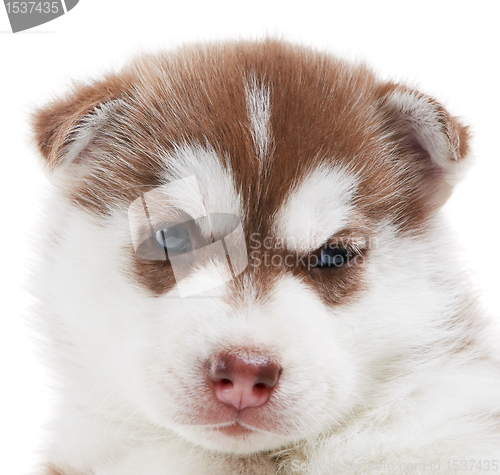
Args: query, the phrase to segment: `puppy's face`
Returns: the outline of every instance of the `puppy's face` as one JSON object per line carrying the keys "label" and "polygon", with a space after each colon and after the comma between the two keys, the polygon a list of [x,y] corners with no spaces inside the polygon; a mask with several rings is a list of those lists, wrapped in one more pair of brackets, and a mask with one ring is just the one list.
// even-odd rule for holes
{"label": "puppy's face", "polygon": [[250,453],[333,432],[363,412],[382,405],[414,368],[446,350],[443,341],[463,341],[452,321],[436,321],[436,310],[455,304],[446,294],[446,280],[442,274],[442,245],[434,216],[449,194],[462,157],[467,153],[466,132],[436,101],[399,85],[379,83],[370,72],[313,52],[270,41],[185,50],[173,55],[142,58],[117,75],[75,90],[74,94],[39,111],[35,117],[36,142],[48,163],[57,192],[47,261],[40,295],[74,395],[113,428],[158,433],[167,428],[193,442],[218,451]]}

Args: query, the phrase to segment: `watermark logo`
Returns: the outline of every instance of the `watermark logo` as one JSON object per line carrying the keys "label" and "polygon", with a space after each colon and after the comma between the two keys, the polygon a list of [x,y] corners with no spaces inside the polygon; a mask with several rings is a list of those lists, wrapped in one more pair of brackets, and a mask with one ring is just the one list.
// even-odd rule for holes
{"label": "watermark logo", "polygon": [[[248,265],[248,257],[243,228],[238,216],[228,213],[207,213],[203,204],[203,200],[195,176],[177,180],[146,193],[132,203],[128,211],[129,223],[134,249],[139,258],[147,260],[168,260],[172,268],[180,297],[183,298],[206,292],[228,282],[243,272]],[[192,279],[193,270],[205,266],[212,266],[216,264],[217,272],[211,272],[210,279]]]}
{"label": "watermark logo", "polygon": [[298,268],[311,272],[316,269],[343,272],[365,265],[365,250],[378,248],[376,240],[370,239],[360,231],[338,236],[330,239],[315,250],[317,236],[313,234],[296,239],[289,237],[285,240],[255,232],[250,235],[248,246],[239,216],[225,212],[207,212],[195,176],[176,180],[147,192],[132,202],[128,210],[129,226],[136,257],[148,261],[168,261],[173,273],[180,298],[201,294],[197,298],[217,296],[218,291],[208,292],[232,280],[247,268],[252,272],[260,268],[274,268],[282,270]]}
{"label": "watermark logo", "polygon": [[29,29],[56,19],[71,10],[77,5],[79,0],[34,1],[16,1],[4,0],[4,3],[13,33],[15,33]]}
{"label": "watermark logo", "polygon": [[429,462],[421,462],[415,461],[411,462],[393,461],[395,462],[383,461],[376,462],[367,460],[337,462],[333,460],[327,460],[304,462],[306,461],[293,460],[291,463],[292,472],[299,473],[341,473],[348,474],[371,473],[379,475],[402,474],[413,474],[418,475],[422,474],[455,473],[468,473],[495,472],[499,471],[499,460],[483,459],[466,459],[462,460],[441,460]]}

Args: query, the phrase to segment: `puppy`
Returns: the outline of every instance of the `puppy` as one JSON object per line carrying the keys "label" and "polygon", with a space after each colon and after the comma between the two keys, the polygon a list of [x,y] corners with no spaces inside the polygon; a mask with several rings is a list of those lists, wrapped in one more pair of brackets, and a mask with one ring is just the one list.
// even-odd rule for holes
{"label": "puppy", "polygon": [[48,339],[61,399],[46,449],[44,475],[170,475],[389,473],[497,471],[500,465],[500,366],[494,355],[488,323],[455,260],[454,249],[440,211],[467,162],[468,130],[436,100],[403,85],[378,80],[367,67],[349,64],[328,55],[277,40],[185,47],[171,53],[140,57],[120,71],[90,84],[76,86],[72,93],[34,113],[34,136],[53,183],[37,289],[40,329]]}

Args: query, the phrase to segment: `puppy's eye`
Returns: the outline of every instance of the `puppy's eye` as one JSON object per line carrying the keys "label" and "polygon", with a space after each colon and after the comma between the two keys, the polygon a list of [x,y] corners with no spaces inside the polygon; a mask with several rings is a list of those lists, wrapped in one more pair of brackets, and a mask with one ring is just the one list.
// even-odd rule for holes
{"label": "puppy's eye", "polygon": [[153,238],[155,245],[164,250],[171,253],[182,253],[192,251],[192,246],[189,233],[186,228],[181,225],[175,225],[173,226],[159,228],[154,234]]}
{"label": "puppy's eye", "polygon": [[348,263],[351,254],[348,250],[344,248],[338,247],[331,248],[327,247],[328,248],[321,249],[320,252],[319,259],[317,267],[323,268],[338,267]]}

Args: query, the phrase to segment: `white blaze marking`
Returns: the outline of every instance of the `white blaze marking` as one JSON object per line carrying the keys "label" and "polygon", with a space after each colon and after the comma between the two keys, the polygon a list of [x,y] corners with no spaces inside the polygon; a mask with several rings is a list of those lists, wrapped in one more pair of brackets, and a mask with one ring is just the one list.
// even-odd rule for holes
{"label": "white blaze marking", "polygon": [[271,139],[270,134],[270,118],[271,114],[270,107],[270,89],[262,84],[258,85],[256,77],[252,77],[245,89],[248,116],[251,124],[251,131],[258,158],[261,163],[260,167],[262,171],[265,162],[269,155],[270,143]]}

